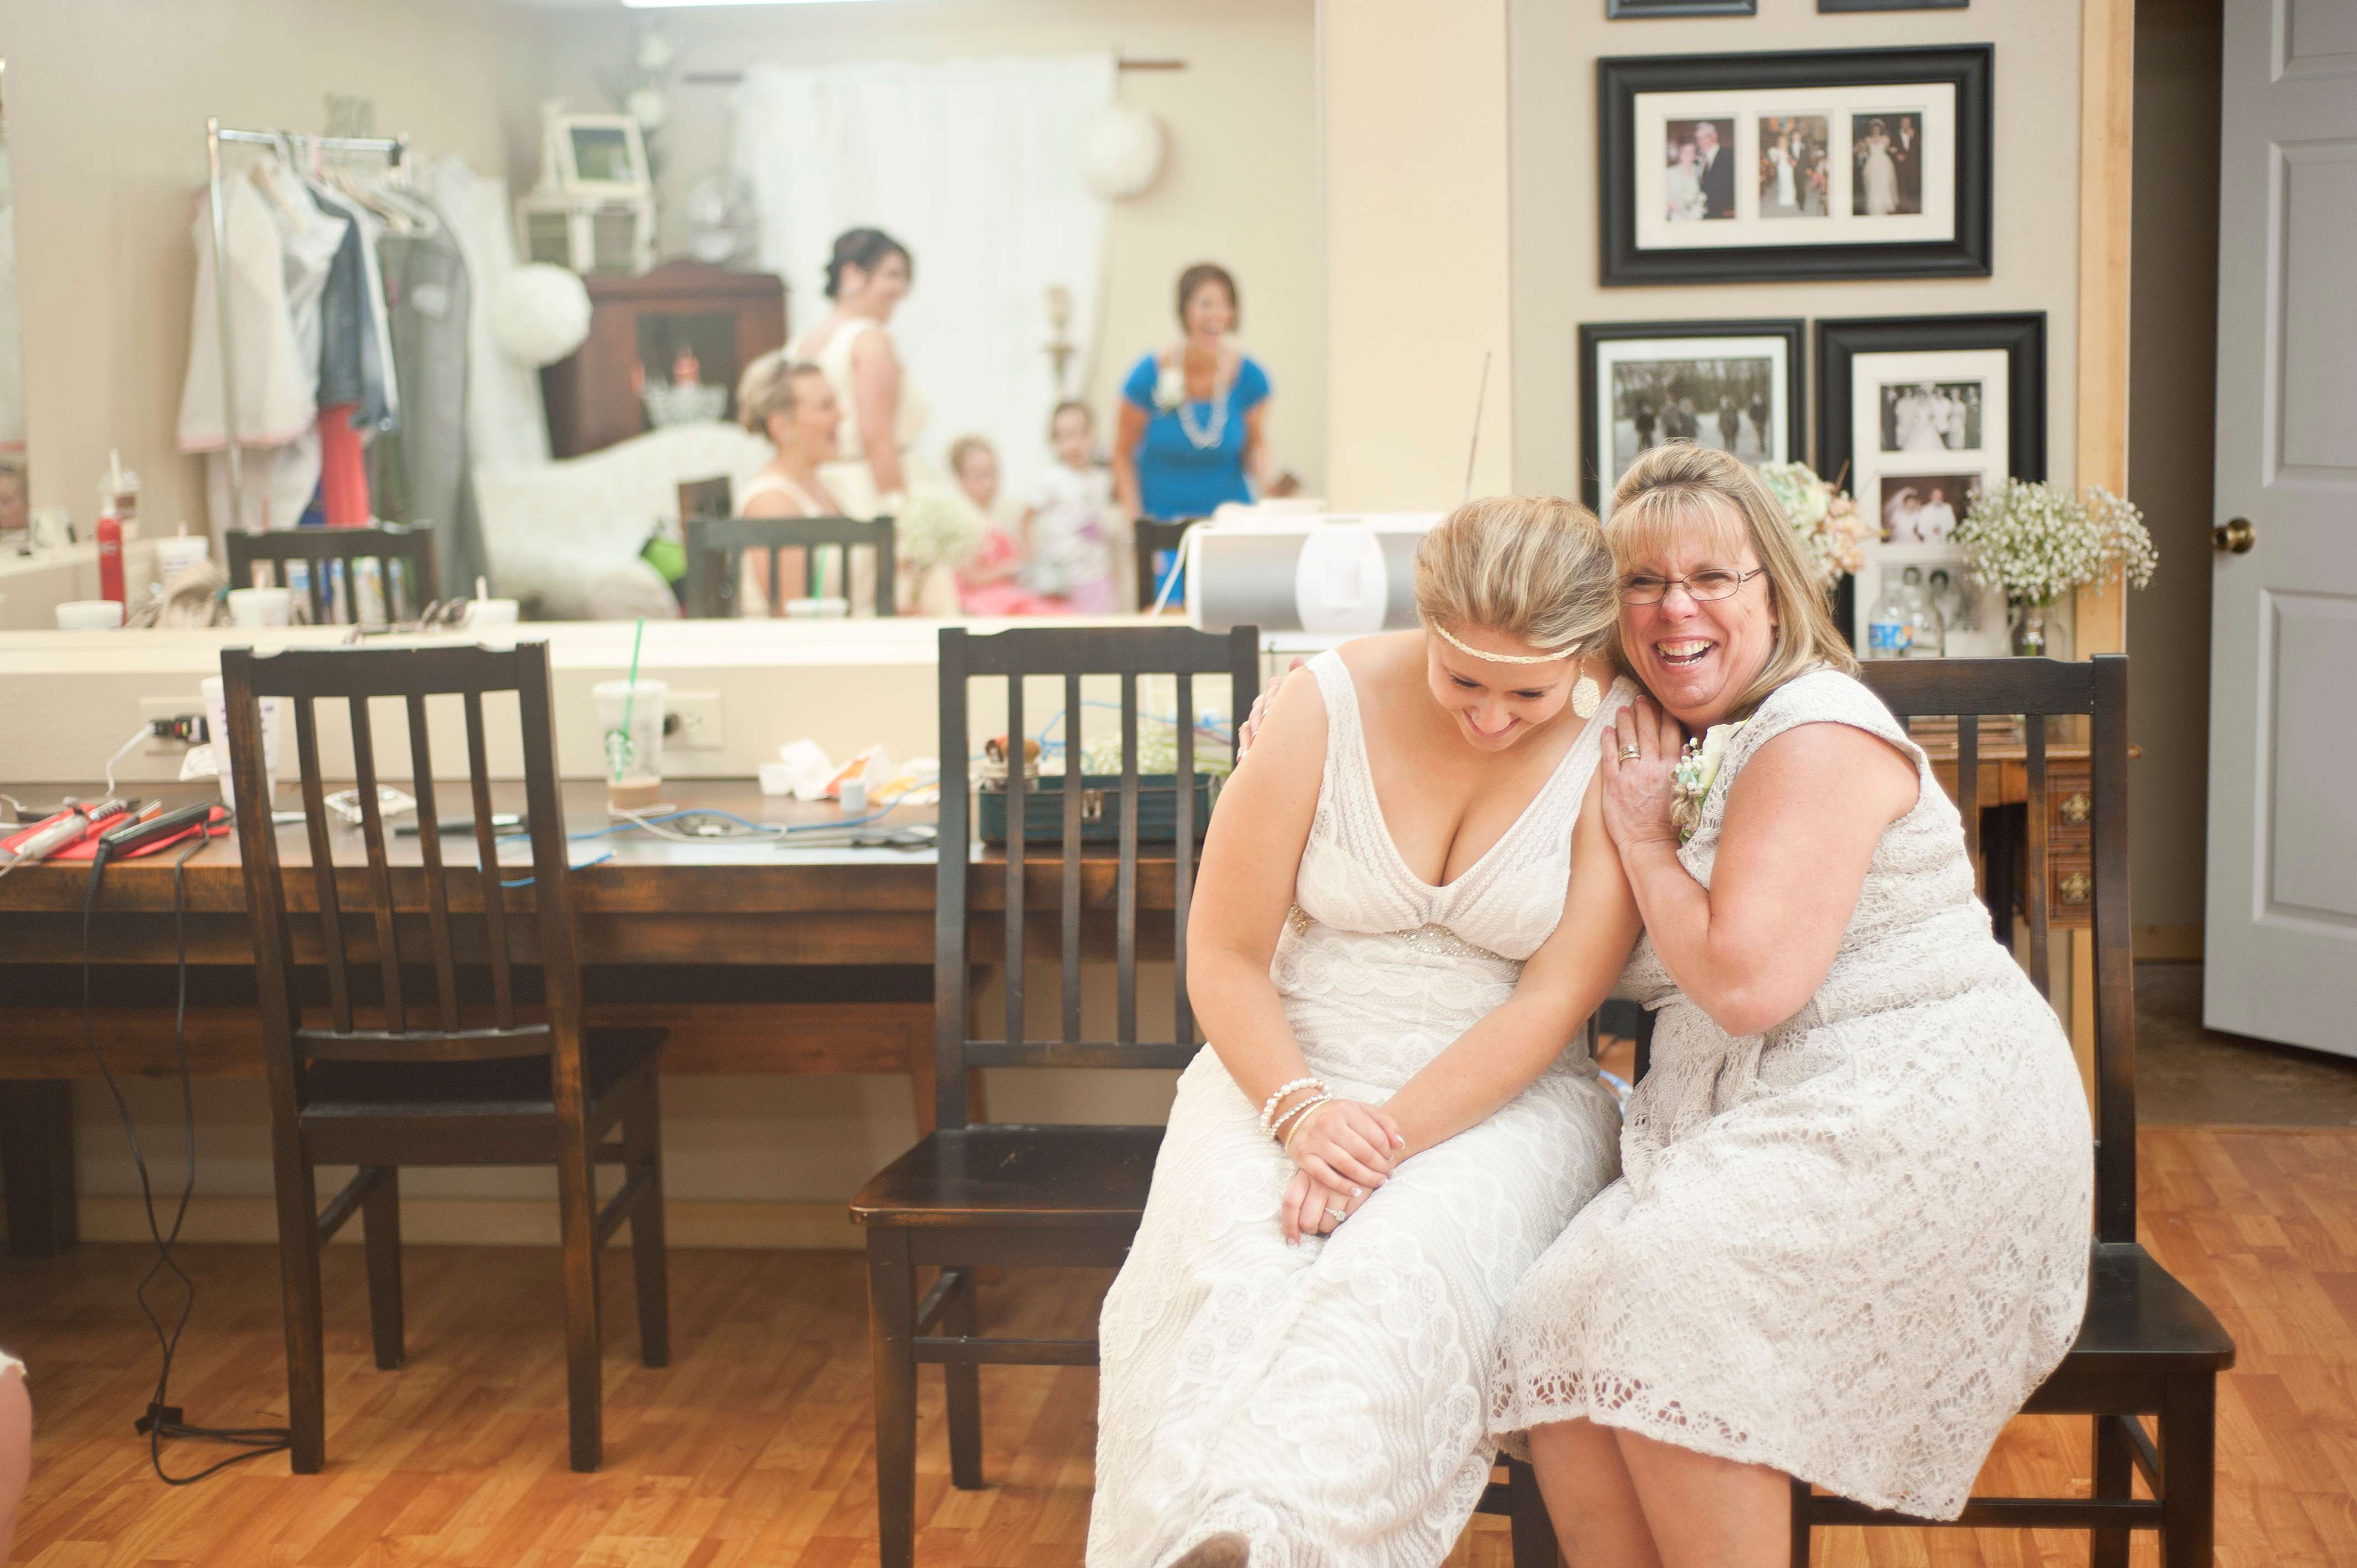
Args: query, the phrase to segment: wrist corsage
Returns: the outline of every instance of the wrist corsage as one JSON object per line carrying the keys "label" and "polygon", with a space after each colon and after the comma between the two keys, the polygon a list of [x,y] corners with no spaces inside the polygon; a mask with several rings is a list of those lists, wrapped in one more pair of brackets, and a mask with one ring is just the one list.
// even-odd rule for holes
{"label": "wrist corsage", "polygon": [[1700,737],[1687,740],[1674,768],[1672,814],[1681,845],[1689,841],[1700,823],[1704,801],[1710,793],[1729,742],[1743,725],[1739,723],[1712,726]]}

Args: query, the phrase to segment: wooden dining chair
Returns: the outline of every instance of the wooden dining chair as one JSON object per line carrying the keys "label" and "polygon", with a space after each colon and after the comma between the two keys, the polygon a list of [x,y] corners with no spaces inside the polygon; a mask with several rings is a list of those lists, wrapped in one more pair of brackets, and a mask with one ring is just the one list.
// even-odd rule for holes
{"label": "wooden dining chair", "polygon": [[[987,1124],[971,1121],[968,1072],[975,1068],[1184,1068],[1200,1044],[1188,994],[1186,931],[1197,849],[1196,677],[1226,678],[1233,714],[1244,713],[1259,692],[1258,637],[1253,627],[1216,635],[1176,627],[1021,628],[977,638],[952,627],[940,632],[940,754],[943,761],[936,917],[935,1131],[874,1177],[851,1202],[851,1216],[866,1229],[870,1285],[879,1529],[882,1568],[908,1568],[913,1553],[917,1367],[935,1363],[946,1369],[952,1484],[963,1489],[983,1486],[978,1367],[994,1364],[1095,1365],[1095,1340],[979,1337],[974,1270],[984,1265],[1118,1266],[1141,1220],[1162,1127]],[[1006,792],[1007,835],[1003,879],[978,870],[971,854],[969,679],[1005,679],[1007,736],[1026,734],[1025,677],[1061,677],[1065,726],[1061,841],[1051,854],[1036,854],[1025,833],[1025,769],[1010,768]],[[1141,865],[1138,850],[1140,680],[1176,679],[1175,843],[1170,863]],[[1120,813],[1115,855],[1082,855],[1085,796],[1079,735],[1084,676],[1118,676],[1122,771],[1101,805]],[[1136,991],[1142,891],[1170,897],[1175,1005],[1169,1043],[1140,1040]],[[1060,913],[1060,1028],[1054,1039],[1032,1040],[1027,1027],[1025,972],[1033,904],[1052,900]],[[1111,929],[1117,997],[1112,1040],[1084,1038],[1080,994],[1084,927],[1095,937]],[[1006,1006],[1000,1037],[976,1040],[969,1017],[969,963],[1002,962]],[[1004,938],[996,955],[974,940],[977,912],[996,915]],[[995,878],[1003,884],[997,908],[977,911],[973,905]],[[930,1265],[942,1272],[920,1303],[916,1270]]]}
{"label": "wooden dining chair", "polygon": [[[2234,1343],[2210,1310],[2137,1243],[2133,968],[2128,883],[2128,660],[2104,654],[2085,662],[2017,658],[1868,661],[1862,677],[1900,719],[1955,715],[1958,805],[1969,854],[1979,853],[1978,720],[2022,715],[2028,785],[2026,896],[2030,978],[2049,994],[2047,716],[2083,715],[2090,722],[2092,749],[2095,1076],[2095,1196],[2088,1302],[2078,1337],[2060,1366],[2029,1399],[2024,1413],[2086,1415],[2093,1419],[2093,1496],[2063,1498],[1974,1498],[1956,1520],[1928,1520],[1868,1508],[1793,1483],[1791,1562],[1805,1568],[1815,1527],[1898,1525],[2089,1530],[2093,1568],[2126,1568],[2131,1530],[2158,1530],[2164,1568],[2206,1568],[2213,1560],[2216,1377],[2234,1363]],[[1636,1072],[1648,1069],[1653,1015],[1641,1023]],[[2134,1497],[2134,1477],[2141,1474],[2153,1497]]]}
{"label": "wooden dining chair", "polygon": [[[306,563],[308,618],[313,625],[329,624],[340,607],[343,625],[360,624],[355,570],[358,562],[372,560],[380,564],[389,618],[403,618],[395,605],[394,564],[400,564],[412,617],[439,595],[433,527],[388,523],[364,528],[305,528],[253,533],[233,531],[226,535],[229,584],[231,588],[253,586],[256,564],[267,565],[271,586],[290,587],[290,563]],[[340,601],[330,578],[341,578]],[[340,564],[340,573],[330,573],[330,564]]]}
{"label": "wooden dining chair", "polygon": [[852,548],[865,546],[876,553],[875,613],[881,618],[895,615],[896,558],[894,520],[888,516],[864,521],[843,517],[806,518],[689,518],[683,519],[687,557],[687,614],[700,618],[733,618],[742,613],[741,572],[746,553],[766,551],[772,590],[768,613],[775,618],[786,613],[776,591],[780,556],[789,550],[801,551],[805,585],[813,581],[820,549],[836,551],[843,584],[849,588]]}
{"label": "wooden dining chair", "polygon": [[[272,1126],[294,1470],[311,1474],[324,1466],[324,1377],[320,1249],[355,1212],[363,1216],[376,1365],[389,1370],[404,1363],[398,1185],[403,1165],[554,1165],[559,1191],[572,1468],[595,1471],[602,1455],[598,1251],[626,1219],[631,1224],[641,1359],[651,1368],[667,1364],[669,1337],[657,1064],[661,1029],[585,1030],[544,641],[503,650],[465,647],[222,651],[222,668],[246,899],[253,924]],[[528,829],[529,866],[499,867],[484,715],[510,693],[519,716]],[[278,698],[294,735],[310,874],[289,878],[281,863],[262,755],[259,702]],[[393,865],[380,800],[371,700],[403,704],[416,806],[417,865]],[[316,706],[339,705],[348,716],[365,865],[336,866]],[[473,863],[446,865],[429,737],[436,714],[464,725]],[[317,1165],[358,1165],[357,1176],[321,1209],[314,1176]],[[307,1014],[297,962],[324,964],[328,1006]],[[621,1185],[599,1208],[593,1165],[623,1165]]]}
{"label": "wooden dining chair", "polygon": [[1187,531],[1204,519],[1190,519],[1169,521],[1140,517],[1134,523],[1136,608],[1142,611],[1152,608],[1160,584],[1156,559],[1164,553],[1174,553],[1172,570],[1178,570],[1177,556]]}

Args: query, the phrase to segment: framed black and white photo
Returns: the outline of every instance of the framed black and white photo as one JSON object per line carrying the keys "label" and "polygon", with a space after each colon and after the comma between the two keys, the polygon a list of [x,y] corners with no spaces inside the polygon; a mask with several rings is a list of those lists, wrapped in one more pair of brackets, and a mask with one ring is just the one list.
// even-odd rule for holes
{"label": "framed black and white photo", "polygon": [[1837,595],[1837,611],[1861,647],[1865,623],[1889,580],[1915,567],[1918,582],[1942,608],[1951,656],[2001,656],[2008,651],[2004,596],[1969,583],[1953,530],[1985,486],[2007,478],[2040,479],[2045,476],[2045,317],[2022,315],[1819,320],[1816,324],[1818,471],[1849,489],[1864,516],[1880,525],[1866,542],[1867,565]]}
{"label": "framed black and white photo", "polygon": [[1991,269],[1991,91],[1994,47],[1985,44],[1867,50],[1605,58],[1598,62],[1601,281],[1608,285],[1790,279],[1987,275]]}
{"label": "framed black and white photo", "polygon": [[1753,16],[1757,14],[1757,0],[1607,0],[1606,12],[1608,19],[1696,16]]}
{"label": "framed black and white photo", "polygon": [[1733,454],[1750,465],[1793,460],[1803,452],[1802,422],[1805,415],[1803,322],[1796,319],[1585,324],[1580,328],[1581,441],[1583,499],[1602,516],[1619,480],[1642,450],[1679,437]]}

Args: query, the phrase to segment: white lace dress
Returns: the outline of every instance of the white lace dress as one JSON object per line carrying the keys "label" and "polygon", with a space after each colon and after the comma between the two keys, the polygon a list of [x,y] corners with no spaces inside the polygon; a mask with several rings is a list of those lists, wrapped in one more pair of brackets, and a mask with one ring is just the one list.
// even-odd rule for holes
{"label": "white lace dress", "polygon": [[[1092,1568],[1152,1568],[1218,1530],[1247,1535],[1254,1568],[1432,1568],[1450,1552],[1489,1477],[1493,1451],[1484,1433],[1484,1399],[1502,1305],[1539,1251],[1613,1173],[1616,1112],[1581,1039],[1572,1040],[1552,1069],[1488,1121],[1415,1157],[1329,1238],[1285,1245],[1276,1208],[1296,1167],[1256,1125],[1258,1112],[1207,1047],[1181,1077],[1139,1236],[1104,1305],[1095,1498],[1086,1558]],[[1572,833],[1605,726],[1590,725],[1519,821],[1472,868],[1439,889],[1416,878],[1389,839],[1371,779],[1355,691],[1338,653],[1311,661],[1328,714],[1327,768],[1272,975],[1309,1068],[1340,1095],[1380,1102],[1513,992],[1523,964],[1558,924],[1566,893]],[[1601,712],[1627,699],[1618,686]]]}
{"label": "white lace dress", "polygon": [[1776,736],[1802,723],[1846,723],[1893,742],[1917,762],[1919,802],[1884,832],[1832,969],[1812,1003],[1765,1036],[1732,1039],[1680,993],[1646,940],[1623,981],[1658,1015],[1651,1068],[1628,1106],[1620,1178],[1584,1209],[1523,1282],[1508,1313],[1489,1424],[1501,1436],[1577,1416],[1740,1462],[1770,1466],[1867,1505],[1954,1518],[1996,1435],[2075,1337],[2083,1309],[2091,1230],[2092,1144],[2085,1101],[2069,1044],[2053,1012],[1990,934],[1953,804],[1882,703],[1850,676],[1820,671],[1780,688],[1732,739],[1682,864],[1708,886],[1728,791],[1748,758]]}

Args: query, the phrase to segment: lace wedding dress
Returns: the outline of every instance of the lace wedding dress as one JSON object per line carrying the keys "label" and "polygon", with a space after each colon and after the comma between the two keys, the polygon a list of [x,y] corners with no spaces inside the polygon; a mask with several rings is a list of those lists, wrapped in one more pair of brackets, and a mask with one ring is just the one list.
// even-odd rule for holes
{"label": "lace wedding dress", "polygon": [[[1452,1548],[1488,1479],[1493,1459],[1482,1417],[1500,1311],[1529,1264],[1613,1171],[1615,1109],[1577,1038],[1547,1072],[1488,1121],[1411,1159],[1329,1238],[1284,1244],[1276,1208],[1296,1167],[1256,1125],[1257,1112],[1207,1047],[1181,1077],[1139,1236],[1103,1306],[1096,1492],[1086,1555],[1091,1568],[1152,1568],[1219,1530],[1246,1535],[1254,1568],[1433,1568]],[[1311,661],[1328,716],[1327,768],[1272,975],[1309,1068],[1339,1094],[1379,1103],[1512,992],[1523,964],[1558,924],[1566,895],[1572,832],[1607,725],[1590,724],[1520,819],[1474,866],[1441,888],[1417,879],[1390,840],[1371,779],[1355,690],[1338,653]],[[1609,714],[1631,695],[1617,684],[1600,712]]]}
{"label": "lace wedding dress", "polygon": [[1646,938],[1622,983],[1659,1014],[1650,1069],[1628,1104],[1620,1178],[1581,1212],[1524,1281],[1507,1314],[1489,1426],[1515,1442],[1530,1425],[1582,1417],[1726,1458],[1770,1466],[1872,1507],[1954,1518],[1997,1432],[2065,1353],[2082,1322],[2090,1251],[2093,1149],[2086,1104],[2069,1044],[2052,1011],[1991,934],[1953,805],[1899,724],[1866,687],[1845,674],[1819,671],[1776,691],[1732,739],[1681,863],[1708,886],[1728,792],[1748,758],[1776,736],[1803,723],[1846,723],[1889,740],[1916,762],[1919,801],[1884,832],[1832,969],[1812,1003],[1765,1036],[1731,1039],[1677,989]]}

